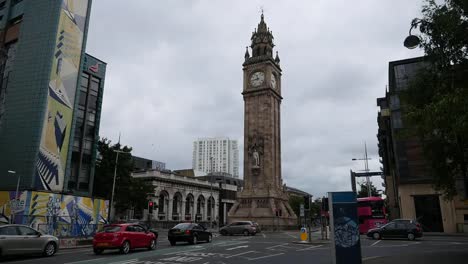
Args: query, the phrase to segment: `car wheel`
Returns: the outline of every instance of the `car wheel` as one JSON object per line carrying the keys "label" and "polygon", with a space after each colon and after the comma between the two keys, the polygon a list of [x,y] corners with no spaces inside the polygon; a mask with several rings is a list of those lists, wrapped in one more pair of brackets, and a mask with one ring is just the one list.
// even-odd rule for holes
{"label": "car wheel", "polygon": [[209,243],[211,243],[212,239],[212,235],[209,235],[207,241]]}
{"label": "car wheel", "polygon": [[49,242],[45,247],[43,254],[48,257],[53,256],[56,252],[57,247],[55,243],[51,242]]}
{"label": "car wheel", "polygon": [[190,242],[190,244],[195,245],[198,243],[198,239],[196,235],[195,234]]}
{"label": "car wheel", "polygon": [[243,233],[244,236],[249,236],[249,231],[248,230],[244,230]]}
{"label": "car wheel", "polygon": [[169,239],[170,243],[171,246],[175,246],[176,245],[176,241],[174,240],[170,240]]}
{"label": "car wheel", "polygon": [[156,247],[156,240],[155,239],[151,239],[148,249],[150,250],[154,250]]}
{"label": "car wheel", "polygon": [[96,255],[98,255],[102,254],[103,250],[103,249],[94,248],[93,250]]}
{"label": "car wheel", "polygon": [[377,232],[373,234],[373,238],[376,240],[379,240],[381,237],[379,233]]}
{"label": "car wheel", "polygon": [[120,252],[123,254],[128,254],[130,250],[130,243],[128,241],[124,241],[121,247]]}
{"label": "car wheel", "polygon": [[415,240],[415,235],[413,233],[409,233],[407,236],[408,240],[412,241]]}

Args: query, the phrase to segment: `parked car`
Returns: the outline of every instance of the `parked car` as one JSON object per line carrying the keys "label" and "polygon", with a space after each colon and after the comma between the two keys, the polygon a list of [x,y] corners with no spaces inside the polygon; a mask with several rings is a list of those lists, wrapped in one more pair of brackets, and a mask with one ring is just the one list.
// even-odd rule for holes
{"label": "parked car", "polygon": [[234,222],[221,228],[220,230],[220,234],[223,235],[227,235],[242,234],[246,236],[251,235],[255,235],[257,232],[257,224],[251,221],[237,221],[239,222]]}
{"label": "parked car", "polygon": [[205,241],[209,243],[212,241],[212,232],[207,231],[205,227],[195,223],[180,223],[169,230],[168,235],[168,240],[172,246],[176,245],[176,242],[181,241],[189,242],[191,244],[196,244],[200,241]]}
{"label": "parked car", "polygon": [[23,225],[17,225],[9,224],[0,226],[0,256],[7,255],[28,254],[41,253],[45,256],[52,256],[57,252],[59,245],[59,240],[57,237],[49,235],[45,235],[38,231],[30,227]]}
{"label": "parked car", "polygon": [[370,229],[367,234],[367,236],[375,239],[388,238],[406,238],[410,240],[414,240],[414,239],[422,237],[423,233],[420,224],[413,220],[401,219],[396,219],[378,228]]}
{"label": "parked car", "polygon": [[119,249],[122,254],[128,254],[131,249],[141,248],[145,248],[152,250],[156,248],[156,235],[142,226],[137,224],[112,224],[104,227],[102,231],[96,234],[93,239],[93,249],[95,254],[101,254],[104,250],[111,249]]}

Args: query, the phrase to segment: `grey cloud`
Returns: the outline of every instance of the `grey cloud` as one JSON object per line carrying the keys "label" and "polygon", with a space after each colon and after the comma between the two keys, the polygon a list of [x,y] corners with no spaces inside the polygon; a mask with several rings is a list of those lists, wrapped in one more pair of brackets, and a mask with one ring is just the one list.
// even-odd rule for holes
{"label": "grey cloud", "polygon": [[418,16],[421,2],[360,0],[356,1],[214,1],[202,0],[198,1],[146,0],[132,1],[101,0],[93,2],[87,48],[87,52],[108,62],[100,135],[116,141],[120,130],[123,143],[132,146],[135,154],[166,162],[170,169],[191,168],[192,143],[197,137],[214,136],[227,136],[239,140],[241,150],[243,146],[242,64],[245,47],[250,45],[250,35],[259,22],[259,7],[264,5],[266,22],[273,32],[283,68],[282,141],[283,178],[288,185],[303,189],[317,196],[332,190],[349,189],[349,169],[358,170],[363,168],[362,162],[352,162],[351,158],[362,157],[364,140],[368,145],[371,169],[378,169],[376,108],[375,99],[384,95],[388,71],[388,61],[421,55],[420,51],[407,51],[401,44],[408,31],[411,19]]}

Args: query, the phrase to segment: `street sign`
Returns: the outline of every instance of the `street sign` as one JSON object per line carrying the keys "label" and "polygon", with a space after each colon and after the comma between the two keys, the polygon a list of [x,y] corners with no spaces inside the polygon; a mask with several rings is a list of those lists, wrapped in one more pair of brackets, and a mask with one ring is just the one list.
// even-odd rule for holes
{"label": "street sign", "polygon": [[301,241],[305,242],[308,238],[308,236],[306,228],[301,228],[301,230],[300,237]]}
{"label": "street sign", "polygon": [[304,209],[304,204],[300,204],[300,217],[304,217],[305,216]]}
{"label": "street sign", "polygon": [[330,222],[332,249],[333,254],[332,255],[334,264],[362,264],[358,215],[357,214],[357,206],[356,193],[352,192],[330,192],[329,195]]}

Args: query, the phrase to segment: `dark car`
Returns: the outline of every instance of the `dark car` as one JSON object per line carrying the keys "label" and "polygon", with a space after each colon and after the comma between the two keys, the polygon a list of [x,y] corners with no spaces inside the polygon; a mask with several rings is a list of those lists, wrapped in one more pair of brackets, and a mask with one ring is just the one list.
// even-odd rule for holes
{"label": "dark car", "polygon": [[206,230],[206,228],[198,224],[192,223],[180,223],[169,230],[168,235],[168,240],[173,247],[178,241],[183,241],[188,242],[191,244],[196,244],[200,241],[205,241],[209,243],[212,241],[212,233]]}
{"label": "dark car", "polygon": [[414,239],[422,237],[423,233],[420,224],[413,220],[397,219],[390,222],[385,225],[378,228],[370,229],[367,234],[367,236],[375,239],[388,238],[406,238],[410,240],[414,240]]}

